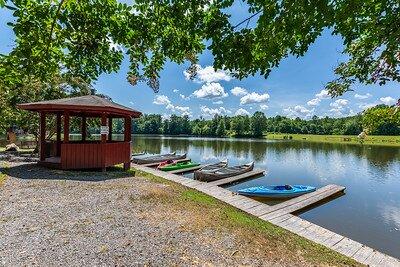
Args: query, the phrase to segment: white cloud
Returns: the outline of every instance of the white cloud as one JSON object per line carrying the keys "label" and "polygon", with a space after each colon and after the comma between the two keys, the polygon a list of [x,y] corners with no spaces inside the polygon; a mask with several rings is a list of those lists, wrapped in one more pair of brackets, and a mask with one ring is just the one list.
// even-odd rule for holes
{"label": "white cloud", "polygon": [[319,94],[318,92],[315,96],[316,98],[321,99],[327,99],[331,97],[328,92],[328,90],[324,90],[326,89],[322,90],[321,90]]}
{"label": "white cloud", "polygon": [[270,97],[269,94],[265,93],[266,94],[259,94],[255,92],[253,92],[241,97],[240,102],[241,105],[257,103],[264,103],[268,101]]}
{"label": "white cloud", "polygon": [[303,106],[299,105],[294,106],[296,107],[290,107],[286,108],[283,110],[286,115],[291,118],[294,118],[299,117],[305,119],[303,118],[307,118],[311,117],[314,112],[314,109],[308,109]]}
{"label": "white cloud", "polygon": [[167,96],[163,95],[160,95],[156,96],[153,102],[154,104],[159,105],[166,105],[171,104],[171,102]]}
{"label": "white cloud", "polygon": [[318,106],[320,104],[321,100],[322,99],[316,98],[309,100],[307,103],[308,106]]}
{"label": "white cloud", "polygon": [[343,107],[347,106],[349,103],[349,101],[345,99],[337,99],[337,100],[331,103],[330,104],[331,107],[338,109],[343,109]]}
{"label": "white cloud", "polygon": [[213,104],[218,105],[222,105],[223,103],[223,101],[221,100],[216,101],[212,102]]}
{"label": "white cloud", "polygon": [[193,95],[198,98],[206,98],[211,99],[216,98],[227,97],[228,95],[225,91],[223,87],[218,83],[212,83],[214,82],[210,83],[203,84],[201,88],[193,92]]}
{"label": "white cloud", "polygon": [[242,108],[239,108],[235,113],[236,116],[241,115],[250,115],[250,113],[246,110]]}
{"label": "white cloud", "polygon": [[236,96],[243,96],[247,94],[248,94],[248,92],[245,88],[239,87],[234,87],[234,88],[230,90],[233,95]]}
{"label": "white cloud", "polygon": [[190,98],[190,96],[186,96],[182,94],[179,94],[182,99],[185,100],[189,100]]}
{"label": "white cloud", "polygon": [[269,106],[265,104],[261,104],[260,107],[261,110],[268,110],[269,108]]}
{"label": "white cloud", "polygon": [[375,102],[376,103],[363,103],[358,106],[360,109],[365,110],[373,107],[379,104]]}
{"label": "white cloud", "polygon": [[[202,83],[208,83],[220,81],[230,81],[232,78],[227,72],[223,70],[217,70],[216,72],[212,66],[207,66],[203,69],[201,65],[196,65],[197,70],[197,74],[195,79],[194,80],[194,81]],[[184,74],[186,80],[190,80],[190,73],[188,73],[185,69]]]}
{"label": "white cloud", "polygon": [[363,99],[367,99],[371,97],[372,95],[369,93],[363,95],[359,94],[355,94],[354,97],[354,98],[362,100]]}
{"label": "white cloud", "polygon": [[206,106],[202,106],[200,107],[202,114],[202,115],[209,116],[213,117],[215,115],[219,115],[230,114],[231,112],[231,111],[224,108],[225,107],[214,108],[210,108]]}
{"label": "white cloud", "polygon": [[318,106],[320,104],[321,100],[330,98],[330,95],[329,95],[327,90],[321,90],[319,93],[315,94],[315,98],[312,99],[307,102],[307,105],[310,106]]}
{"label": "white cloud", "polygon": [[166,109],[170,110],[174,112],[178,112],[182,114],[180,115],[191,115],[190,108],[188,107],[177,106],[173,105],[167,96],[163,95],[159,95],[157,96],[156,96],[153,102],[154,104],[159,105],[165,105]]}
{"label": "white cloud", "polygon": [[386,105],[390,106],[396,103],[396,100],[393,98],[389,96],[385,97],[383,97],[379,99],[380,101]]}
{"label": "white cloud", "polygon": [[178,89],[174,89],[173,92],[176,93],[180,91]]}

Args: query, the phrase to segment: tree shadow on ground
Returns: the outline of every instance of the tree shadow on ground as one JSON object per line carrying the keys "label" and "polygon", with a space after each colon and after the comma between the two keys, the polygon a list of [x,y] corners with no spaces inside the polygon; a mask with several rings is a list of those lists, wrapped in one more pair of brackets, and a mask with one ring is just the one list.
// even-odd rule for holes
{"label": "tree shadow on ground", "polygon": [[35,163],[29,162],[22,162],[15,165],[7,166],[3,167],[3,172],[10,176],[18,179],[33,180],[41,179],[46,180],[62,180],[83,181],[87,181],[96,182],[108,180],[121,178],[132,177],[135,175],[133,171],[125,171],[120,167],[115,167],[107,168],[107,172],[101,172],[101,170],[85,170],[67,171],[55,169],[51,169],[39,166]]}

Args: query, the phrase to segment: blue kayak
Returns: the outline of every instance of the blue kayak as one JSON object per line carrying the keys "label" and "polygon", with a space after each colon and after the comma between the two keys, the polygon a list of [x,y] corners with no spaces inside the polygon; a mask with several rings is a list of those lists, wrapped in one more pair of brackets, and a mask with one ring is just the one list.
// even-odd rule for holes
{"label": "blue kayak", "polygon": [[296,197],[308,193],[312,192],[316,190],[316,188],[311,186],[297,185],[269,185],[271,186],[266,186],[252,187],[238,190],[238,194],[253,197],[258,197],[279,198],[285,198]]}

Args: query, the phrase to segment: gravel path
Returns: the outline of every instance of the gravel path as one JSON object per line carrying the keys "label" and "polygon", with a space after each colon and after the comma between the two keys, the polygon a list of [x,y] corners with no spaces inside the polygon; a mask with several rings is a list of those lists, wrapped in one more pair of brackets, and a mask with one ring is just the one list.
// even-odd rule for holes
{"label": "gravel path", "polygon": [[280,262],[256,259],[250,254],[241,253],[240,257],[235,255],[240,241],[228,232],[221,233],[211,229],[205,229],[201,232],[190,230],[175,216],[170,213],[163,214],[158,208],[157,202],[140,201],[156,189],[162,192],[167,186],[136,177],[123,177],[124,173],[74,173],[43,169],[33,163],[21,162],[0,161],[0,166],[7,165],[9,177],[0,189],[0,265],[5,266],[129,266],[191,266],[195,265],[218,266],[248,265],[259,266],[282,266]]}

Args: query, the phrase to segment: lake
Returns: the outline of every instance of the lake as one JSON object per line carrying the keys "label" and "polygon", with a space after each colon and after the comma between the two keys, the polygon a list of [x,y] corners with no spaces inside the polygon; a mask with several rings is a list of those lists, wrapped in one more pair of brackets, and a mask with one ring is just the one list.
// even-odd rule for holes
{"label": "lake", "polygon": [[187,152],[189,157],[194,161],[202,163],[209,163],[224,159],[228,159],[230,165],[246,163],[254,161],[255,167],[268,170],[266,175],[228,187],[232,191],[247,187],[271,184],[303,184],[321,187],[331,183],[346,186],[345,195],[299,214],[300,217],[395,257],[400,258],[400,149],[395,147],[368,146],[339,144],[316,143],[297,141],[277,141],[257,139],[235,139],[151,136],[134,135],[132,139],[134,151],[146,151],[150,153],[166,153],[173,151],[180,153]]}

